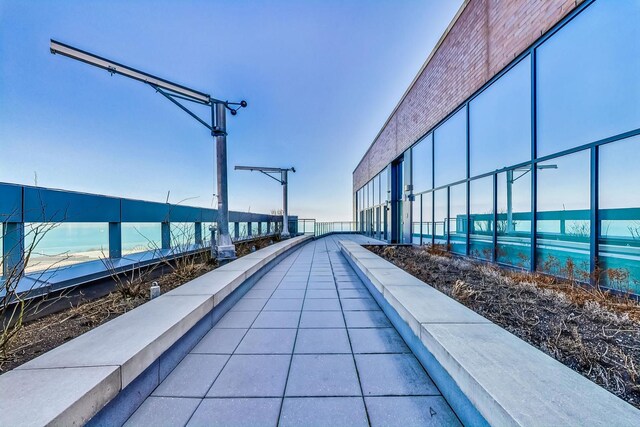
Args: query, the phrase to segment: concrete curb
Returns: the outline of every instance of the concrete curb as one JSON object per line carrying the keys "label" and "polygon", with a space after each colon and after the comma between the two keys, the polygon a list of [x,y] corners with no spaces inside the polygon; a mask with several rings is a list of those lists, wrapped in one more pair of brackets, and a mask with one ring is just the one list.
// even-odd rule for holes
{"label": "concrete curb", "polygon": [[[376,291],[374,295],[400,332],[426,368],[464,424],[470,425],[485,421],[491,425],[565,425],[622,426],[640,425],[640,411],[606,390],[488,320],[352,241],[339,241],[341,251],[370,289]],[[456,392],[462,392],[484,420],[475,415]]]}
{"label": "concrete curb", "polygon": [[[129,385],[136,386],[135,380],[154,366],[167,374],[180,359],[177,353],[161,358],[195,327],[206,333],[223,313],[230,308],[225,299],[242,285],[263,272],[277,259],[291,250],[311,240],[311,236],[299,236],[273,245],[241,258],[195,279],[56,348],[0,376],[0,425],[82,425],[88,421]],[[219,305],[226,310],[213,310]],[[171,359],[163,364],[164,359]]]}

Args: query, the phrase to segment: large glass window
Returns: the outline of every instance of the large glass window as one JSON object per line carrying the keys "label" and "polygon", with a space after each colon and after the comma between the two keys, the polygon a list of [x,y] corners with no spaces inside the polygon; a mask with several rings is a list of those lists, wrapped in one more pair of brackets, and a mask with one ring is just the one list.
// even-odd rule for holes
{"label": "large glass window", "polygon": [[422,232],[421,227],[421,205],[422,195],[417,195],[412,203],[412,243],[417,245],[421,244],[421,236]]}
{"label": "large glass window", "polygon": [[451,117],[435,130],[434,135],[434,149],[435,159],[434,163],[435,181],[435,186],[440,186],[449,184],[466,178],[466,106]]}
{"label": "large glass window", "polygon": [[498,174],[497,189],[497,261],[503,263],[523,268],[530,269],[531,237],[531,169],[529,165]]}
{"label": "large glass window", "polygon": [[537,226],[536,224],[538,270],[551,274],[581,280],[588,280],[590,267],[589,263],[590,249],[589,243],[590,237],[590,151],[586,150],[538,164],[537,169],[538,182],[537,193]]}
{"label": "large glass window", "polygon": [[451,250],[454,252],[461,254],[466,254],[467,215],[466,183],[463,183],[450,187],[450,210],[449,227]]}
{"label": "large glass window", "polygon": [[383,204],[391,200],[390,183],[389,185],[390,179],[390,166],[387,166],[381,174],[381,199]]}
{"label": "large glass window", "polygon": [[637,185],[640,181],[640,137],[635,137],[605,145],[599,148],[599,192],[600,222],[599,259],[600,267],[604,269],[603,285],[618,289],[640,292],[640,193],[637,189]]}
{"label": "large glass window", "polygon": [[432,188],[432,134],[431,133],[412,148],[412,162],[413,184],[413,189],[414,193],[419,193],[428,190]]}
{"label": "large glass window", "polygon": [[448,210],[448,202],[447,187],[439,190],[435,191],[434,197],[435,219],[435,243],[440,244],[447,244],[447,232]]}
{"label": "large glass window", "polygon": [[606,1],[596,1],[561,29],[537,49],[537,79],[538,155],[542,156],[598,140],[640,127],[640,2],[636,0],[612,0]]}
{"label": "large glass window", "polygon": [[469,118],[470,146],[470,165],[471,177],[527,161],[531,158],[531,58],[527,56],[475,98],[470,104]]}
{"label": "large glass window", "polygon": [[380,196],[379,179],[379,175],[377,175],[372,179],[373,205],[374,206],[376,206],[380,204]]}
{"label": "large glass window", "polygon": [[433,204],[432,200],[433,198],[433,193],[426,193],[422,195],[422,237],[422,244],[430,244],[432,240],[433,230],[433,225],[432,221],[433,217],[433,210],[432,212]]}
{"label": "large glass window", "polygon": [[470,235],[470,255],[482,259],[491,260],[493,251],[493,176],[483,177],[470,182],[470,219],[469,223]]}

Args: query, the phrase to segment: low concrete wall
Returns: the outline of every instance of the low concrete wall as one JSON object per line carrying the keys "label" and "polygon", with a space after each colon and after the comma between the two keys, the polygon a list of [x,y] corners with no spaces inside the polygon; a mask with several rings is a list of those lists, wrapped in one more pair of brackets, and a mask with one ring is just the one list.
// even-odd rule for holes
{"label": "low concrete wall", "polygon": [[[476,425],[485,421],[492,425],[516,425],[525,426],[554,425],[627,426],[640,425],[640,411],[611,393],[488,320],[390,263],[351,241],[340,241],[341,250],[379,302],[394,324],[429,372],[462,421],[468,425]],[[460,397],[459,392],[463,393],[466,399]]]}
{"label": "low concrete wall", "polygon": [[[190,345],[195,344],[233,304],[236,298],[228,298],[237,290],[245,291],[283,255],[310,240],[312,236],[301,236],[280,242],[241,258],[195,279],[22,365],[0,377],[0,425],[83,425],[123,391],[129,394],[127,413],[133,410],[134,403],[144,399],[146,391],[151,392],[153,385],[162,380],[189,350]],[[113,413],[108,413],[102,419],[113,421]]]}

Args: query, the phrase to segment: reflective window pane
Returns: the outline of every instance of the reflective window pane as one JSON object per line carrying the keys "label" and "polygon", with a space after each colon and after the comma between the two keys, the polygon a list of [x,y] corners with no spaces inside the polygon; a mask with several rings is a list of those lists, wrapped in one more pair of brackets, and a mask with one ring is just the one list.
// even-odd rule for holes
{"label": "reflective window pane", "polygon": [[497,199],[497,261],[503,263],[527,269],[530,267],[531,225],[531,170],[530,165],[498,174]]}
{"label": "reflective window pane", "polygon": [[420,193],[432,188],[432,134],[430,134],[412,148],[412,162],[413,184],[413,189],[414,193]]}
{"label": "reflective window pane", "polygon": [[469,118],[470,146],[470,165],[471,177],[527,161],[531,158],[531,58],[527,56],[475,98],[470,104]]}
{"label": "reflective window pane", "polygon": [[390,183],[390,166],[386,166],[388,167],[381,173],[381,199],[383,203],[387,202],[391,200]]}
{"label": "reflective window pane", "polygon": [[435,178],[435,186],[440,186],[449,184],[466,178],[466,107],[460,110],[435,130],[434,135],[434,142],[435,160],[434,164]]}
{"label": "reflective window pane", "polygon": [[493,176],[483,178],[474,180],[470,182],[470,217],[469,221],[470,239],[470,256],[487,260],[492,260],[493,248]]}
{"label": "reflective window pane", "polygon": [[599,257],[600,267],[604,269],[602,279],[603,285],[616,289],[640,292],[640,191],[636,190],[640,179],[640,137],[635,137],[602,146],[599,150],[599,208],[600,222]]}
{"label": "reflective window pane", "polygon": [[380,198],[379,177],[377,174],[372,181],[373,200],[372,205],[374,206],[379,205],[380,201]]}
{"label": "reflective window pane", "polygon": [[542,156],[598,140],[640,127],[640,24],[640,2],[636,0],[595,1],[587,8],[537,49],[538,156]]}
{"label": "reflective window pane", "polygon": [[421,195],[417,195],[412,203],[412,244],[421,244],[421,201],[422,197]]}
{"label": "reflective window pane", "polygon": [[467,215],[466,208],[467,203],[466,196],[466,183],[463,183],[450,187],[450,208],[449,227],[451,250],[453,252],[461,254],[466,254]]}
{"label": "reflective window pane", "polygon": [[25,272],[42,271],[50,271],[57,268],[73,264],[107,258],[109,254],[108,239],[108,223],[68,223],[25,223],[24,238],[25,252],[30,254],[25,266]]}
{"label": "reflective window pane", "polygon": [[161,248],[161,223],[122,223],[121,227],[122,239],[122,253],[125,254],[140,252],[151,250],[156,250]]}
{"label": "reflective window pane", "polygon": [[433,223],[432,225],[433,214],[432,210],[433,202],[432,204],[433,193],[426,193],[422,195],[422,238],[423,236],[422,244],[431,244],[432,237],[433,233]]}
{"label": "reflective window pane", "polygon": [[435,191],[435,199],[434,203],[435,211],[435,243],[440,244],[447,244],[447,228],[448,206],[448,202],[447,189],[445,188]]}
{"label": "reflective window pane", "polygon": [[537,206],[538,206],[536,231],[537,243],[538,270],[549,274],[581,280],[589,280],[590,234],[590,151],[586,150],[538,164]]}

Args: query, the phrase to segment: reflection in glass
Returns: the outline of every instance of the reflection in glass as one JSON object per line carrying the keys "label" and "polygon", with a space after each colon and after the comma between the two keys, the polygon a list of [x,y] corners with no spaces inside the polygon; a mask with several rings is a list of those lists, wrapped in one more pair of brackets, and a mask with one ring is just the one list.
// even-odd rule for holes
{"label": "reflection in glass", "polygon": [[421,245],[421,205],[422,195],[417,195],[412,203],[412,244]]}
{"label": "reflection in glass", "polygon": [[615,289],[640,292],[640,193],[635,186],[640,182],[640,137],[634,137],[599,147],[599,208],[600,228],[599,251],[599,265],[603,270],[602,284]]}
{"label": "reflection in glass", "polygon": [[450,187],[450,210],[449,227],[451,250],[453,252],[461,254],[466,254],[467,213],[466,187],[466,183],[463,183]]}
{"label": "reflection in glass", "polygon": [[573,19],[537,49],[537,81],[538,155],[543,156],[615,135],[638,128],[640,121],[640,44],[640,2],[632,0],[615,0],[611,1],[596,1]]}
{"label": "reflection in glass", "polygon": [[390,166],[388,166],[381,172],[381,199],[382,203],[388,202],[391,200],[390,183],[389,185],[390,179]]}
{"label": "reflection in glass", "polygon": [[434,201],[435,215],[434,219],[435,225],[435,243],[440,244],[447,244],[447,229],[448,207],[448,201],[447,188],[434,191]]}
{"label": "reflection in glass", "polygon": [[487,260],[492,260],[493,248],[493,176],[489,176],[482,178],[470,181],[470,217],[469,221],[470,239],[470,256]]}
{"label": "reflection in glass", "polygon": [[531,239],[531,166],[525,166],[498,174],[497,191],[497,261],[503,263],[527,269],[530,267]]}
{"label": "reflection in glass", "polygon": [[432,188],[432,135],[431,133],[412,148],[412,167],[413,189],[414,193],[419,193],[428,190]]}
{"label": "reflection in glass", "polygon": [[433,196],[433,193],[426,193],[422,195],[422,244],[432,244],[433,226],[432,220],[433,216],[432,208],[433,204],[432,200]]}
{"label": "reflection in glass", "polygon": [[464,107],[436,129],[434,135],[434,149],[435,159],[434,163],[435,179],[435,186],[440,186],[449,184],[466,178],[466,107]]}
{"label": "reflection in glass", "polygon": [[537,169],[538,184],[537,191],[537,207],[538,205],[536,232],[537,238],[537,270],[559,276],[585,281],[589,279],[590,231],[590,151],[586,150],[538,164]]}
{"label": "reflection in glass", "polygon": [[26,272],[49,270],[68,265],[109,257],[108,236],[108,223],[25,223],[24,240],[25,251],[32,250],[25,267]]}
{"label": "reflection in glass", "polygon": [[373,198],[372,206],[376,206],[379,205],[380,201],[379,175],[377,175],[373,178],[372,182],[372,186]]}
{"label": "reflection in glass", "polygon": [[470,102],[469,114],[470,150],[470,166],[471,176],[474,176],[531,160],[531,58],[527,56]]}

